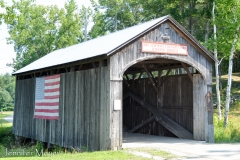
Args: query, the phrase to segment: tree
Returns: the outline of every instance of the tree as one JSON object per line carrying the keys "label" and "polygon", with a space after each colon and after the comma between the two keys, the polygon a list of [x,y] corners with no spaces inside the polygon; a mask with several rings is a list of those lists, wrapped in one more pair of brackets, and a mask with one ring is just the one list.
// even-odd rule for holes
{"label": "tree", "polygon": [[7,42],[14,45],[14,49],[17,54],[16,59],[13,59],[13,63],[8,65],[13,67],[15,71],[25,66],[51,52],[57,49],[63,48],[77,43],[83,39],[83,35],[81,30],[83,22],[80,16],[79,11],[76,4],[74,0],[68,1],[62,9],[57,8],[57,6],[47,6],[37,5],[31,0],[22,0],[20,1],[13,1],[13,6],[5,6],[6,12],[4,16],[4,22],[8,25],[8,29],[10,36],[7,40]]}
{"label": "tree", "polygon": [[95,24],[94,25],[90,33],[89,33],[92,38],[112,32],[119,30],[153,19],[166,15],[170,15],[183,25],[188,31],[200,41],[203,42],[210,37],[209,26],[209,21],[211,18],[211,10],[212,0],[172,0],[168,1],[164,0],[153,0],[149,1],[143,0],[119,0],[115,1],[111,0],[100,0],[97,3],[92,0],[92,4],[95,11],[93,20]]}
{"label": "tree", "polygon": [[[217,60],[215,63],[215,69],[216,85],[216,89],[217,101],[218,117],[219,122],[222,119],[221,106],[220,88],[219,87],[219,63]],[[213,46],[214,48],[214,55],[215,59],[218,59],[217,44],[217,38],[216,34],[217,30],[216,32],[215,12],[214,13],[215,7],[215,2],[213,2],[213,7],[212,12],[213,20],[214,32],[213,39],[214,37],[214,42]]]}
{"label": "tree", "polygon": [[8,106],[13,105],[13,100],[9,93],[5,90],[1,88],[0,89],[0,109],[2,109]]}
{"label": "tree", "polygon": [[13,110],[14,101],[15,93],[15,77],[14,77],[9,74],[4,74],[6,75],[0,75],[0,109],[8,109],[6,108]]}
{"label": "tree", "polygon": [[218,50],[219,50],[227,56],[229,61],[228,72],[228,80],[226,94],[225,112],[224,117],[224,124],[226,128],[228,125],[228,115],[229,111],[231,87],[232,79],[231,80],[232,73],[232,69],[234,54],[236,50],[237,46],[238,41],[239,43],[240,15],[240,2],[237,0],[216,0],[216,6],[217,11],[216,20],[216,25],[220,27],[217,27],[222,29],[218,31],[218,42],[217,40]]}
{"label": "tree", "polygon": [[93,9],[92,11],[91,7],[86,7],[83,5],[82,5],[80,14],[82,18],[83,16],[84,20],[84,25],[83,29],[84,35],[84,41],[87,41],[89,39],[88,32],[88,28],[89,24],[91,21],[91,19],[93,15]]}
{"label": "tree", "polygon": [[[5,5],[3,0],[0,0],[0,8],[4,8]],[[0,13],[0,26],[2,23],[2,19],[4,14],[2,13]]]}
{"label": "tree", "polygon": [[143,15],[141,15],[142,10],[141,3],[140,3],[136,0],[116,0],[118,1],[112,0],[98,0],[99,4],[92,0],[92,5],[95,11],[94,15],[93,16],[94,25],[91,30],[89,34],[92,38],[94,38],[100,35],[102,35],[119,30],[125,29],[126,28],[137,24],[143,20]]}
{"label": "tree", "polygon": [[208,38],[209,33],[205,26],[206,23],[206,27],[207,26],[211,17],[211,10],[212,0],[180,0],[182,1],[176,0],[172,0],[168,1],[162,0],[152,0],[150,1],[140,0],[141,5],[142,3],[143,11],[142,15],[143,14],[146,20],[148,20],[160,17],[166,15],[170,15],[175,19],[189,31],[192,35],[196,37],[199,41],[204,42],[206,38]]}

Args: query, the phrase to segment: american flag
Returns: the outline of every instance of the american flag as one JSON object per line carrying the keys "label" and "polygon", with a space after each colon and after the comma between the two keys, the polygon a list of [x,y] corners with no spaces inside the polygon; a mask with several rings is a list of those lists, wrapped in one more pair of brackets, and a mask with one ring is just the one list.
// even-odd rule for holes
{"label": "american flag", "polygon": [[58,120],[59,116],[59,107],[60,87],[60,74],[57,75],[49,76],[38,78],[36,78],[35,98],[35,103],[34,118],[44,119],[57,120]]}

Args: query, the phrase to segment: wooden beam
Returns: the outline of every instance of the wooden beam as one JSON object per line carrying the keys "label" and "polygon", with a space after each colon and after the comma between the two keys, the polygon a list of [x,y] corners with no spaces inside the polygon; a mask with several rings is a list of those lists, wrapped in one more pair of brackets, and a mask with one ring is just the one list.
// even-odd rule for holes
{"label": "wooden beam", "polygon": [[178,137],[180,138],[187,139],[193,139],[193,134],[191,133],[180,125],[171,119],[163,113],[162,113],[157,109],[156,108],[158,107],[153,106],[144,100],[143,99],[143,98],[131,92],[129,92],[130,96],[138,103],[144,107],[146,109],[156,116],[155,120],[167,129]]}
{"label": "wooden beam", "polygon": [[124,125],[122,125],[124,129],[128,132],[130,130]]}
{"label": "wooden beam", "polygon": [[67,66],[66,68],[65,66],[65,71],[68,72]]}
{"label": "wooden beam", "polygon": [[99,63],[99,67],[103,67],[103,60],[100,60]]}
{"label": "wooden beam", "polygon": [[162,70],[158,70],[158,82],[162,81],[160,80],[162,76]]}
{"label": "wooden beam", "polygon": [[128,80],[123,79],[124,82],[127,86],[130,91],[134,91],[133,90],[130,85],[127,81]]}
{"label": "wooden beam", "polygon": [[[161,69],[161,70],[173,68],[172,69],[178,68],[182,68],[182,65],[180,63],[176,63],[174,64],[164,64],[166,65],[162,64],[153,64],[145,65],[149,68],[148,69],[152,71]],[[132,66],[132,68],[136,68],[139,69],[137,68],[141,69],[143,64],[134,64],[136,65]]]}
{"label": "wooden beam", "polygon": [[140,62],[142,64],[147,64],[160,63],[180,63],[178,61],[172,60],[163,59],[159,60],[153,60],[155,61],[151,60],[148,60]]}
{"label": "wooden beam", "polygon": [[75,70],[75,66],[71,66],[70,68],[70,72],[74,72]]}
{"label": "wooden beam", "polygon": [[123,100],[124,100],[130,96],[129,92],[123,96]]}
{"label": "wooden beam", "polygon": [[169,74],[172,69],[169,69],[166,74],[165,77],[161,83],[160,87],[161,86],[162,86],[168,77]]}
{"label": "wooden beam", "polygon": [[81,70],[82,66],[84,65],[82,64],[80,64],[78,68],[78,70]]}
{"label": "wooden beam", "polygon": [[139,124],[130,130],[129,133],[132,133],[141,128],[152,121],[153,120],[155,119],[155,115],[149,118],[143,122]]}
{"label": "wooden beam", "polygon": [[137,79],[140,79],[143,73],[142,71]]}
{"label": "wooden beam", "polygon": [[160,94],[157,88],[156,84],[153,80],[151,76],[151,75],[143,63],[142,65],[146,72],[150,81],[151,82],[154,89],[159,96]]}
{"label": "wooden beam", "polygon": [[95,62],[92,62],[93,69],[94,68],[96,68]]}
{"label": "wooden beam", "polygon": [[127,80],[129,81],[129,78],[127,74],[124,74]]}
{"label": "wooden beam", "polygon": [[157,76],[158,80],[158,90],[160,91],[160,95],[157,96],[157,105],[158,107],[162,107],[163,101],[163,89],[162,88],[164,87],[161,87],[161,80],[162,74],[162,70],[158,70],[158,78]]}
{"label": "wooden beam", "polygon": [[[181,64],[179,65],[166,66],[162,67],[155,67],[151,69],[148,70],[151,72],[161,70],[166,70],[171,69],[182,68],[183,67]],[[144,72],[144,69],[140,69],[143,67],[141,66],[139,66],[138,65],[139,69],[135,71],[130,71],[129,69],[126,73],[125,71],[126,74],[131,74],[135,73]]]}
{"label": "wooden beam", "polygon": [[183,63],[181,62],[182,65],[185,70],[190,78],[193,83],[193,76],[192,75],[185,64],[186,63]]}
{"label": "wooden beam", "polygon": [[158,81],[154,76],[151,71],[149,72],[157,87]]}
{"label": "wooden beam", "polygon": [[50,69],[57,69],[59,68],[64,69],[65,67],[69,67],[74,65],[75,66],[81,64],[90,64],[91,62],[100,61],[98,60],[103,60],[107,59],[107,56],[106,55],[102,55],[100,56],[94,57],[82,60],[75,62],[71,62],[66,64],[62,64],[54,66],[49,67],[42,69],[40,69],[36,70],[23,73],[18,74],[21,75],[28,75],[34,72],[42,72],[46,71]]}

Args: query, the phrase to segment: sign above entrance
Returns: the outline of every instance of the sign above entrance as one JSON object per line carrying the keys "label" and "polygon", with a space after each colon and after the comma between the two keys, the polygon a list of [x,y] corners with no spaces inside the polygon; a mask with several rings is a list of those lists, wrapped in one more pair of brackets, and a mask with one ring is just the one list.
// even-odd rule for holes
{"label": "sign above entrance", "polygon": [[146,41],[142,41],[142,52],[159,53],[166,54],[164,53],[169,54],[184,55],[188,55],[188,49],[187,45],[181,44],[172,44],[168,43],[154,42]]}

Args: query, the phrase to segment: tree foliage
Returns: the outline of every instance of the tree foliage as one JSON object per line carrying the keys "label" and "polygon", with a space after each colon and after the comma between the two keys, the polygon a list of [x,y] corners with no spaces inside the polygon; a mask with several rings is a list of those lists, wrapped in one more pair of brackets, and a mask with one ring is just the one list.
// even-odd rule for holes
{"label": "tree foliage", "polygon": [[8,74],[4,74],[6,75],[0,75],[0,109],[11,110],[13,110],[14,99],[15,93],[15,78]]}
{"label": "tree foliage", "polygon": [[138,23],[143,21],[142,8],[143,10],[141,3],[138,2],[140,1],[134,0],[99,0],[97,4],[95,1],[92,1],[93,9],[94,7],[95,12],[93,16],[94,25],[91,30],[89,34],[92,38],[94,38],[100,35],[102,35],[119,30],[121,30],[134,25],[138,24]]}
{"label": "tree foliage", "polygon": [[80,17],[78,8],[76,2],[73,0],[68,1],[65,5],[64,8],[60,9],[56,6],[47,6],[37,5],[31,0],[23,0],[19,1],[13,1],[13,5],[5,7],[6,13],[4,16],[4,21],[8,26],[10,36],[7,40],[7,42],[14,45],[14,49],[17,54],[16,59],[14,59],[12,65],[16,71],[21,68],[51,52],[57,49],[63,48],[74,44],[78,43],[80,39],[83,39],[83,35],[81,30],[82,26],[82,20]]}
{"label": "tree foliage", "polygon": [[[5,5],[3,0],[0,0],[0,10],[2,7],[3,9]],[[0,12],[0,26],[2,23],[3,16],[4,14]]]}
{"label": "tree foliage", "polygon": [[123,29],[130,26],[166,15],[170,15],[174,18],[180,23],[191,33],[199,40],[203,42],[205,37],[204,36],[206,31],[205,28],[206,23],[208,22],[211,16],[211,5],[213,0],[203,1],[205,0],[172,0],[168,1],[162,0],[120,0],[116,1],[110,0],[100,0],[97,3],[92,0],[92,3],[95,10],[96,11],[93,19],[95,24],[90,32],[90,36],[93,38],[99,35],[103,35],[109,32],[114,32],[114,31]]}
{"label": "tree foliage", "polygon": [[235,34],[236,29],[239,24],[240,20],[240,6],[239,1],[233,0],[216,0],[216,8],[217,12],[216,19],[216,25],[217,25],[219,29],[217,33],[218,37],[217,45],[219,50],[224,56],[228,57],[229,55],[230,49],[231,49]]}

